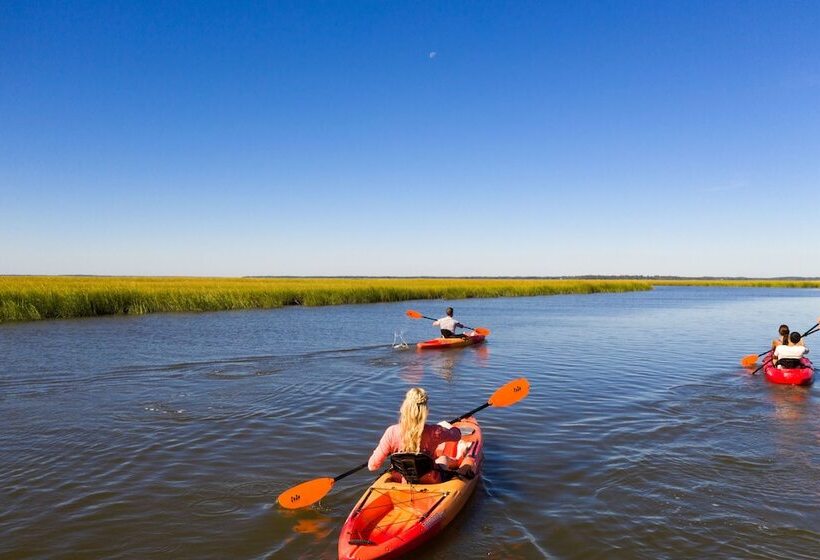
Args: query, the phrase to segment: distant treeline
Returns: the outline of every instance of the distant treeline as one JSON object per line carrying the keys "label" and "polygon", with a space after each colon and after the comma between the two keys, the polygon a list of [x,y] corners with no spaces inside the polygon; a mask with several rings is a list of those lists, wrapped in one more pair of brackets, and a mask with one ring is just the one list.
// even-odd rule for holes
{"label": "distant treeline", "polygon": [[194,312],[245,309],[263,309],[294,305],[312,306],[402,301],[416,299],[453,299],[579,294],[649,290],[658,285],[726,286],[820,288],[820,280],[690,279],[588,278],[381,278],[368,277],[356,278],[303,277],[247,278],[134,277],[60,276],[0,276],[0,322],[164,312]]}
{"label": "distant treeline", "polygon": [[694,278],[681,278],[677,279],[673,278],[659,278],[657,279],[647,280],[652,286],[697,286],[720,287],[747,287],[770,288],[820,288],[820,279],[792,278],[759,279],[731,278],[724,279]]}

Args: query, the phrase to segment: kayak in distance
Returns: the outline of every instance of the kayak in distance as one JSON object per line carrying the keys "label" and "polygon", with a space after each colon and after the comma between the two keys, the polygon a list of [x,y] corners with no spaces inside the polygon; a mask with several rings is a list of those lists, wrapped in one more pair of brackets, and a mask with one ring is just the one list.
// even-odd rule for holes
{"label": "kayak in distance", "polygon": [[472,334],[464,337],[448,338],[441,337],[416,343],[417,349],[421,350],[434,349],[458,348],[483,343],[486,337],[484,335],[476,334]]}
{"label": "kayak in distance", "polygon": [[773,365],[771,360],[767,359],[764,366],[764,373],[767,380],[773,383],[779,384],[798,385],[809,385],[813,383],[814,379],[814,370],[812,362],[806,357],[800,359],[804,367],[796,368],[779,368]]}
{"label": "kayak in distance", "polygon": [[[463,508],[474,491],[480,478],[483,459],[483,439],[480,426],[473,417],[452,423],[462,431],[461,441],[442,443],[436,450],[436,456],[446,455],[451,458],[449,480],[433,484],[412,484],[392,469],[380,476],[368,489],[349,515],[341,531],[338,544],[338,560],[382,560],[399,558],[426,542],[445,528]],[[460,467],[469,467],[468,477],[454,472]],[[409,472],[405,468],[405,475],[411,478],[413,471],[411,466]]]}

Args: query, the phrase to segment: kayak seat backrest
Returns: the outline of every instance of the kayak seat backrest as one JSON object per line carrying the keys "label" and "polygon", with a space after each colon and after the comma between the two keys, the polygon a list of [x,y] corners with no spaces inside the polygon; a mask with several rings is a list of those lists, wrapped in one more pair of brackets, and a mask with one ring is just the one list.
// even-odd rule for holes
{"label": "kayak seat backrest", "polygon": [[429,455],[422,453],[393,453],[390,458],[392,469],[401,474],[408,483],[413,484],[418,484],[421,478],[435,469],[435,462]]}
{"label": "kayak seat backrest", "polygon": [[777,361],[777,365],[782,369],[798,369],[804,367],[802,360],[798,358],[783,358]]}

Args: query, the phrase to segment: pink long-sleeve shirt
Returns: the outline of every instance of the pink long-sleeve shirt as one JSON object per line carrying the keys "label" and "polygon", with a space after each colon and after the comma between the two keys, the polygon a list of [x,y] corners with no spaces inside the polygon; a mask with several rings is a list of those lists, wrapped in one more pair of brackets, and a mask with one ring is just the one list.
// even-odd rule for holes
{"label": "pink long-sleeve shirt", "polygon": [[[401,440],[401,430],[399,424],[393,424],[386,429],[378,445],[372,454],[368,462],[368,470],[373,471],[377,470],[388,456],[400,450]],[[426,424],[422,433],[420,451],[434,457],[436,449],[441,443],[451,441],[460,441],[461,433],[457,426],[447,429],[437,425]]]}

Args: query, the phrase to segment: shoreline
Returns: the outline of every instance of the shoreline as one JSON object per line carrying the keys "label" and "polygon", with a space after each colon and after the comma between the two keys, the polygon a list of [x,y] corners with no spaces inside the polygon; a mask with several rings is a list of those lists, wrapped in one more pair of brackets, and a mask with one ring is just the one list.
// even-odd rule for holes
{"label": "shoreline", "polygon": [[80,276],[0,276],[0,323],[115,315],[135,315],[170,312],[199,312],[250,309],[269,309],[295,305],[315,306],[393,302],[422,299],[455,299],[538,296],[646,291],[656,286],[752,287],[769,288],[820,288],[820,279],[735,279],[656,277],[471,278],[393,277],[245,277],[241,278]]}

